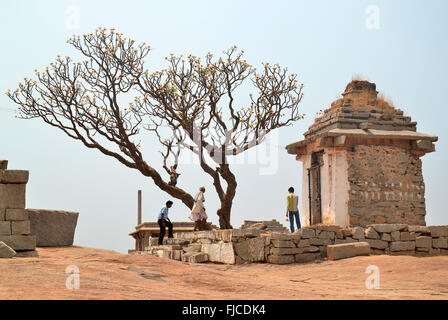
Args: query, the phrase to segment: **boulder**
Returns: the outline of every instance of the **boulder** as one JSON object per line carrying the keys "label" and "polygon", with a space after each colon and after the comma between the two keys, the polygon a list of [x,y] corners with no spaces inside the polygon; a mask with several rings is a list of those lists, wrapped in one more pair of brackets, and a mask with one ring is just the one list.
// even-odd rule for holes
{"label": "boulder", "polygon": [[365,242],[357,242],[355,243],[351,243],[332,245],[327,246],[327,256],[329,260],[336,260],[353,257],[361,255],[370,255],[370,247],[369,243]]}
{"label": "boulder", "polygon": [[0,258],[11,258],[15,256],[16,254],[15,250],[14,250],[3,242],[1,240],[0,243]]}
{"label": "boulder", "polygon": [[31,209],[27,209],[31,224],[31,234],[35,235],[38,247],[68,246],[73,245],[74,236],[78,217],[78,212],[59,211],[51,210]]}

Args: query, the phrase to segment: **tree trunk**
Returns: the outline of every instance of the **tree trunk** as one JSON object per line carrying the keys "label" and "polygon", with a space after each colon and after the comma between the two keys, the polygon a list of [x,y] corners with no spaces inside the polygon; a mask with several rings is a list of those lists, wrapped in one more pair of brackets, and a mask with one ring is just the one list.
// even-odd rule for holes
{"label": "tree trunk", "polygon": [[226,191],[221,200],[221,208],[217,212],[219,219],[220,229],[233,229],[233,228],[230,222],[230,218],[232,205],[236,192],[237,183],[234,174],[230,170],[228,163],[225,163],[220,166],[219,171],[222,178],[226,181],[227,185]]}
{"label": "tree trunk", "polygon": [[217,213],[219,217],[219,221],[220,229],[233,229],[233,228],[230,222],[231,209],[232,205],[232,201],[225,201],[221,203],[221,208],[217,210]]}

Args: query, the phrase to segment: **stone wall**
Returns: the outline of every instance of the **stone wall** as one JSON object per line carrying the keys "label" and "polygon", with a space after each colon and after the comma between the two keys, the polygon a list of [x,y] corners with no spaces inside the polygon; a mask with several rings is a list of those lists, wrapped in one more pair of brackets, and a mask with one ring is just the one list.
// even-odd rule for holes
{"label": "stone wall", "polygon": [[292,234],[279,232],[263,233],[258,229],[241,229],[175,233],[175,239],[166,239],[163,246],[157,246],[157,239],[151,239],[149,247],[144,251],[135,253],[156,255],[161,257],[190,262],[204,262],[208,261],[220,263],[233,264],[263,262],[277,264],[302,263],[325,259],[327,255],[327,245],[347,243],[365,242],[369,244],[371,254],[384,254],[397,255],[402,254],[419,256],[448,255],[448,226],[411,226],[404,224],[374,224],[365,228],[361,227],[343,228],[338,226],[318,225],[307,228],[303,228]]}
{"label": "stone wall", "polygon": [[403,223],[411,225],[425,225],[425,187],[422,174],[422,164],[420,158],[414,155],[408,149],[398,146],[376,145],[357,145],[347,153],[349,188],[349,196],[348,211],[351,226],[356,225],[365,226],[375,223]]}
{"label": "stone wall", "polygon": [[34,250],[36,246],[36,237],[30,234],[30,224],[28,212],[25,209],[25,202],[26,186],[29,176],[29,172],[24,170],[7,170],[7,160],[0,160],[0,241],[16,251],[23,251]]}

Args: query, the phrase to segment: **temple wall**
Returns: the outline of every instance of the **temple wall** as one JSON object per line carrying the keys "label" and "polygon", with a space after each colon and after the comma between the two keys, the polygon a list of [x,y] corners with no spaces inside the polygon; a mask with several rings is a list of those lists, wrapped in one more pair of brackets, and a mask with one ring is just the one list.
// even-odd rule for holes
{"label": "temple wall", "polygon": [[302,162],[302,194],[300,199],[301,203],[300,217],[302,226],[309,226],[310,217],[309,208],[309,196],[308,177],[308,173],[307,168],[309,168],[311,163],[311,155],[307,155],[298,158],[298,160]]}
{"label": "temple wall", "polygon": [[422,173],[422,164],[420,159],[405,148],[398,146],[372,145],[355,145],[347,154],[349,193],[348,210],[350,225],[357,225],[364,226],[375,223],[403,223],[411,225],[426,225],[425,218],[426,213],[424,196],[425,188]]}

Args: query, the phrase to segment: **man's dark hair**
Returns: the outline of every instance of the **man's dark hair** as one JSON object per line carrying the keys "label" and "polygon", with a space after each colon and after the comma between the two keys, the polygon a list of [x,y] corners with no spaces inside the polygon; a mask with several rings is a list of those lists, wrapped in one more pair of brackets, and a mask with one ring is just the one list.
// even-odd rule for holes
{"label": "man's dark hair", "polygon": [[167,207],[168,205],[172,205],[173,203],[174,202],[170,200],[166,202]]}
{"label": "man's dark hair", "polygon": [[294,191],[294,188],[292,187],[291,187],[287,190],[291,193],[295,192]]}

